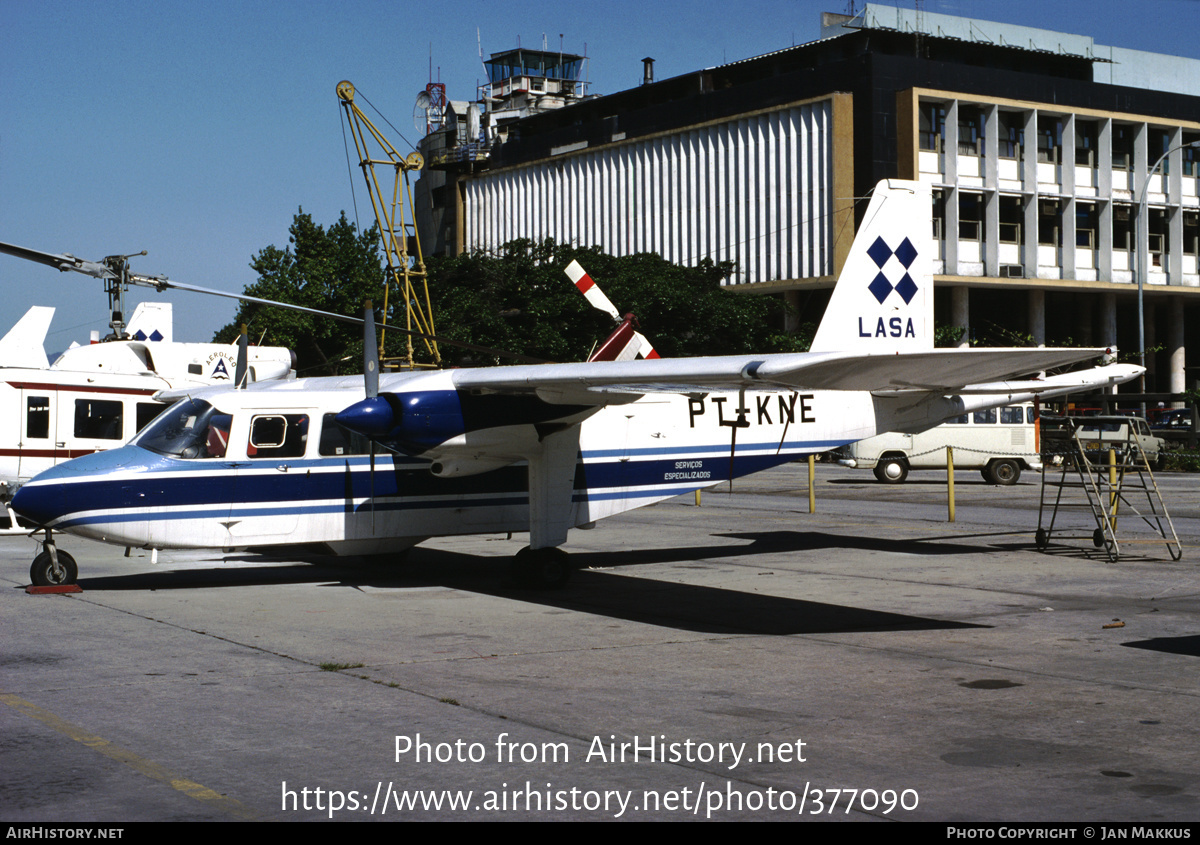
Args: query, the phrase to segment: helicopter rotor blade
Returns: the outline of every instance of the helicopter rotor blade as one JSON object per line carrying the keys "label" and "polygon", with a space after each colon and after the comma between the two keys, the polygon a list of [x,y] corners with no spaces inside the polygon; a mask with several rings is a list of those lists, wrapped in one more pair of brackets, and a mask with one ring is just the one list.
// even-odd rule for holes
{"label": "helicopter rotor blade", "polygon": [[[165,276],[150,276],[129,272],[117,274],[104,262],[87,261],[68,254],[51,254],[0,242],[0,252],[53,267],[62,271],[71,270],[112,282],[153,288],[160,293],[166,290],[177,290],[234,299],[242,302],[280,308],[310,315],[324,317],[352,324],[363,324],[362,318],[257,297],[172,281]],[[420,338],[494,356],[535,364],[550,363],[547,360],[440,337],[394,325],[382,327]],[[113,256],[124,259],[131,256]]]}

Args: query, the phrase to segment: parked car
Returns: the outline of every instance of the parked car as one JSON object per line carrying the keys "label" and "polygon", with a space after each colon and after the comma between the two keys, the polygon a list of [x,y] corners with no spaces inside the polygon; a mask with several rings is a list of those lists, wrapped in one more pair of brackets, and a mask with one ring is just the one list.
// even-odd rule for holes
{"label": "parked car", "polygon": [[1077,420],[1080,440],[1086,455],[1095,463],[1107,462],[1107,453],[1111,448],[1120,453],[1129,445],[1143,453],[1150,465],[1156,465],[1166,440],[1153,434],[1146,420],[1142,417],[1124,416],[1097,416]]}
{"label": "parked car", "polygon": [[1036,413],[1031,403],[965,414],[919,434],[886,433],[851,444],[842,451],[845,456],[839,463],[854,468],[872,469],[877,480],[884,483],[902,483],[911,469],[946,469],[946,446],[954,447],[955,469],[979,469],[984,479],[996,485],[1015,485],[1023,469],[1041,470],[1042,464],[1037,444]]}
{"label": "parked car", "polygon": [[1151,426],[1151,430],[1182,431],[1192,431],[1193,409],[1189,408],[1181,409],[1173,409],[1160,412],[1156,420]]}

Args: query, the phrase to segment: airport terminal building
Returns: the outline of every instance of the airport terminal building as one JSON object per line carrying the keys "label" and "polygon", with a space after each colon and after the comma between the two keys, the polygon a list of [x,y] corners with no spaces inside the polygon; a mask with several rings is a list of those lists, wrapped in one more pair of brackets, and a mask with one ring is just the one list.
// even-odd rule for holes
{"label": "airport terminal building", "polygon": [[[492,249],[514,238],[552,238],[621,254],[654,251],[675,262],[730,261],[737,266],[728,283],[748,291],[784,293],[801,320],[817,322],[850,245],[865,195],[882,178],[920,179],[933,185],[937,322],[990,345],[1049,344],[1116,345],[1130,354],[1138,349],[1137,244],[1147,250],[1144,302],[1149,391],[1176,392],[1196,386],[1186,358],[1186,338],[1200,327],[1200,96],[1200,61],[1098,45],[1089,37],[869,4],[857,17],[824,14],[821,40],[746,60],[653,82],[649,60],[645,84],[607,96],[577,99],[512,121],[501,137],[464,156],[454,130],[426,138],[442,147],[426,176],[438,186],[425,194],[422,241],[444,251]],[[522,69],[516,85],[553,84]]]}

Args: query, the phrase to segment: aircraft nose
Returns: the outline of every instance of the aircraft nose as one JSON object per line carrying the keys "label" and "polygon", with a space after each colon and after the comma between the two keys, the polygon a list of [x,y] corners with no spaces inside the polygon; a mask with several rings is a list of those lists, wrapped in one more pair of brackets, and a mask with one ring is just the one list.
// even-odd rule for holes
{"label": "aircraft nose", "polygon": [[20,516],[40,526],[47,526],[63,514],[61,503],[61,496],[53,488],[37,485],[25,485],[20,488],[13,498],[11,504],[14,511]]}

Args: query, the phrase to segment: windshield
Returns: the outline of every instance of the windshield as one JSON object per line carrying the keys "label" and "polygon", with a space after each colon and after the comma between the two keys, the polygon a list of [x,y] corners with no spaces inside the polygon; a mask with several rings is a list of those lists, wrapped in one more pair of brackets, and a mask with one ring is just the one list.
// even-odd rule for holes
{"label": "windshield", "polygon": [[188,459],[211,457],[223,457],[232,417],[219,411],[207,402],[199,399],[185,399],[179,401],[161,414],[140,433],[133,443],[149,450],[165,455]]}

